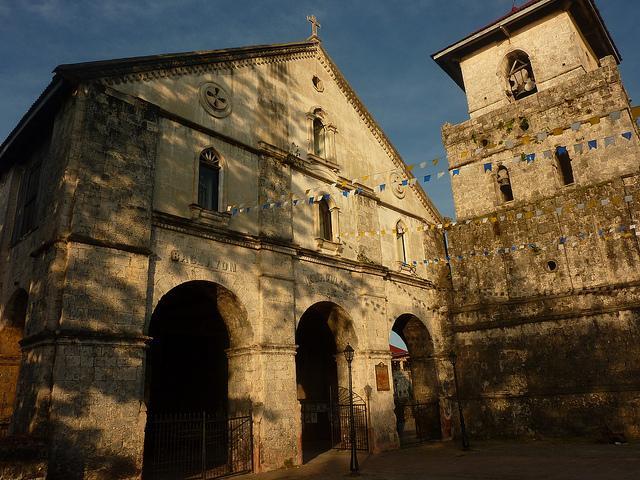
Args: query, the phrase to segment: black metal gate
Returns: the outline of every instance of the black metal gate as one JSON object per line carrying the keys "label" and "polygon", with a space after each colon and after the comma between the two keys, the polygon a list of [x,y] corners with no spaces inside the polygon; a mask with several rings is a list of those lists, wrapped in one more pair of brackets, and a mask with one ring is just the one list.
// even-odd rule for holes
{"label": "black metal gate", "polygon": [[441,431],[439,401],[435,401],[424,403],[398,404],[396,407],[396,416],[397,424],[401,445],[405,445],[424,442],[431,440],[441,440]]}
{"label": "black metal gate", "polygon": [[[337,403],[332,405],[331,424],[332,446],[336,449],[351,449],[350,426],[350,413],[349,394],[347,389],[340,387]],[[354,392],[353,397],[354,421],[355,428],[356,446],[356,450],[369,451],[368,432],[368,421],[367,406],[364,400]]]}
{"label": "black metal gate", "polygon": [[208,480],[234,474],[249,473],[253,470],[252,425],[252,416],[228,418],[224,416],[201,412],[196,413],[162,414],[150,414],[147,423],[143,476],[144,480],[180,480],[187,479]]}

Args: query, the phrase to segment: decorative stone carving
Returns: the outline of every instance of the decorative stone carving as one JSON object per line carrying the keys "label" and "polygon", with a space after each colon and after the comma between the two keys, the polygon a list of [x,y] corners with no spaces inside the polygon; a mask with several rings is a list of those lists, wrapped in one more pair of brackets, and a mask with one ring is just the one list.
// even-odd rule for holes
{"label": "decorative stone carving", "polygon": [[324,90],[324,85],[321,79],[317,76],[313,76],[312,81],[315,89],[319,92],[323,92]]}
{"label": "decorative stone carving", "polygon": [[402,183],[402,179],[403,181],[402,175],[396,172],[392,172],[390,176],[390,183],[392,188],[391,189],[393,193],[397,198],[402,199],[406,196],[406,190]]}
{"label": "decorative stone carving", "polygon": [[217,118],[223,118],[229,115],[232,109],[231,95],[221,86],[214,82],[208,82],[201,85],[200,90],[200,103],[208,113]]}

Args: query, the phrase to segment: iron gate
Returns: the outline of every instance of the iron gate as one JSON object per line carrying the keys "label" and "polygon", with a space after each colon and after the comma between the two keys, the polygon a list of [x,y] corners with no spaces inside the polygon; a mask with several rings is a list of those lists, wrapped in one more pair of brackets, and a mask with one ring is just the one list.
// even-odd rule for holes
{"label": "iron gate", "polygon": [[[350,426],[350,412],[349,393],[347,389],[340,387],[338,389],[338,401],[332,405],[331,426],[332,446],[336,449],[351,449]],[[369,451],[368,432],[368,425],[367,406],[364,400],[359,395],[354,392],[353,397],[354,422],[355,428],[356,446],[356,450]]]}
{"label": "iron gate", "polygon": [[[334,406],[332,418],[332,440],[333,448],[344,450],[351,448],[350,428],[350,409],[349,404],[339,404]],[[366,404],[353,404],[356,445],[356,450],[369,451],[368,438],[368,428],[367,409]]]}
{"label": "iron gate", "polygon": [[143,476],[144,480],[180,480],[187,479],[208,480],[234,474],[249,473],[253,470],[252,431],[252,416],[246,416],[230,418],[203,412],[198,413],[158,414],[149,415],[147,423]]}
{"label": "iron gate", "polygon": [[441,440],[441,434],[439,400],[427,403],[422,403],[400,404],[396,406],[396,417],[399,437],[402,445],[425,442],[431,440]]}

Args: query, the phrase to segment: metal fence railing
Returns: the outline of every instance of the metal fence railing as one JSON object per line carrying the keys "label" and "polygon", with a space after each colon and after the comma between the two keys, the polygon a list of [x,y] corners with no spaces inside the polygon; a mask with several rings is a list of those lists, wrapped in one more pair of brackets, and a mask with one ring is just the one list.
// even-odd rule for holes
{"label": "metal fence railing", "polygon": [[143,479],[148,480],[168,480],[189,479],[208,480],[234,474],[249,473],[253,470],[252,417],[248,416],[229,418],[204,412],[197,413],[150,414],[147,423]]}
{"label": "metal fence railing", "polygon": [[[339,449],[351,449],[350,426],[350,408],[349,404],[334,405],[332,419],[332,437],[334,448]],[[367,409],[366,404],[353,404],[356,445],[356,450],[369,451]]]}

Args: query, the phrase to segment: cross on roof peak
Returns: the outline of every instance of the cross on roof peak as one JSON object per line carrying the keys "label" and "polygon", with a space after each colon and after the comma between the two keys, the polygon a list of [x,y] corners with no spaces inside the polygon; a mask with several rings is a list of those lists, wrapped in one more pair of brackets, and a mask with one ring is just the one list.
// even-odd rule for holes
{"label": "cross on roof peak", "polygon": [[308,22],[310,22],[312,26],[312,34],[310,38],[318,38],[318,28],[321,28],[321,26],[314,14],[306,17],[306,18]]}

